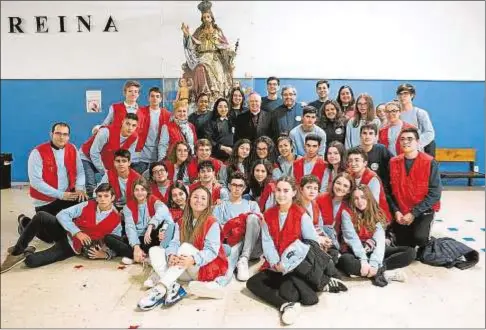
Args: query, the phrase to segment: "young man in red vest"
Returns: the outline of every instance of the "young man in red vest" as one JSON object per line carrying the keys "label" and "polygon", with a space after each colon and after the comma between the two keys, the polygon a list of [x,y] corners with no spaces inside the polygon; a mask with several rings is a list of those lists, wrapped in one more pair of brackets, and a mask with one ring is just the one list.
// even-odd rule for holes
{"label": "young man in red vest", "polygon": [[137,103],[140,94],[141,84],[137,81],[129,80],[124,84],[123,91],[125,98],[125,102],[116,103],[110,106],[108,114],[102,124],[103,126],[107,126],[111,124],[120,127],[127,113],[137,113],[139,106]]}
{"label": "young man in red vest", "polygon": [[104,183],[110,183],[115,192],[115,205],[118,210],[121,210],[126,204],[127,200],[133,199],[133,182],[141,176],[134,170],[130,168],[131,161],[130,151],[123,149],[118,149],[114,155],[114,170],[107,170],[105,174],[101,180],[100,185]]}
{"label": "young man in red vest", "polygon": [[198,177],[198,164],[203,161],[208,160],[212,162],[214,166],[215,174],[217,177],[224,164],[219,160],[215,159],[211,157],[212,147],[211,142],[207,139],[199,139],[196,144],[196,156],[192,158],[188,165],[187,170],[190,182],[194,182]]}
{"label": "young man in red vest", "polygon": [[391,207],[395,216],[395,221],[392,228],[396,235],[397,245],[412,246],[424,246],[428,243],[431,225],[435,214],[440,208],[440,201],[442,188],[438,164],[430,155],[419,151],[420,142],[418,130],[414,127],[401,130],[399,139],[401,147],[404,153],[391,159],[390,164],[390,170],[391,186],[394,200]]}
{"label": "young man in red vest", "polygon": [[[120,216],[113,206],[114,197],[113,187],[106,183],[99,186],[96,191],[96,200],[92,200],[78,204],[61,211],[55,216],[43,211],[37,213],[25,229],[15,245],[9,248],[7,257],[1,266],[1,273],[9,270],[24,260],[27,267],[32,268],[41,266],[64,260],[77,254],[84,253],[89,259],[110,259],[112,255],[109,250],[101,246],[99,242],[108,234],[115,233],[121,234]],[[27,245],[43,231],[48,232],[53,239],[55,244],[49,248],[40,252],[34,253],[34,249]]]}
{"label": "young man in red vest", "polygon": [[229,200],[229,194],[227,189],[223,187],[217,182],[213,163],[209,160],[205,160],[198,164],[198,175],[199,181],[194,183],[189,186],[189,191],[193,191],[195,189],[200,186],[206,187],[211,193],[213,205],[218,205],[221,201],[225,201]]}
{"label": "young man in red vest", "polygon": [[323,159],[319,156],[318,152],[321,145],[322,140],[320,136],[313,134],[308,134],[305,138],[305,146],[304,144],[305,153],[304,157],[299,159],[295,160],[293,166],[293,174],[296,181],[296,184],[300,184],[300,181],[304,175],[308,175],[311,174],[316,176],[321,183],[326,167],[326,165]]}
{"label": "young man in red vest", "polygon": [[363,184],[367,185],[370,189],[376,201],[385,213],[388,222],[390,222],[392,218],[383,185],[377,174],[367,167],[368,158],[366,152],[360,147],[354,147],[347,150],[347,156],[348,170],[355,180],[356,185]]}
{"label": "young man in red vest", "polygon": [[86,178],[86,187],[88,195],[91,196],[96,186],[96,181],[95,174],[100,173],[102,177],[106,171],[114,168],[114,152],[119,149],[127,149],[133,156],[135,153],[135,149],[137,142],[137,134],[138,118],[136,114],[130,113],[126,115],[121,127],[110,125],[102,128],[86,142],[80,147],[80,152]]}
{"label": "young man in red vest", "polygon": [[197,134],[194,125],[188,122],[188,107],[187,102],[176,101],[174,105],[173,117],[171,121],[162,127],[161,135],[158,146],[158,161],[163,160],[171,151],[173,146],[180,141],[184,141],[188,143],[190,147],[191,154],[194,154],[195,144],[197,141]]}
{"label": "young man in red vest", "polygon": [[[35,147],[30,154],[28,160],[28,173],[30,185],[30,192],[36,212],[44,211],[54,216],[60,211],[88,198],[85,192],[85,174],[79,153],[77,149],[73,144],[69,143],[70,133],[70,128],[68,124],[61,122],[53,124],[50,135],[51,140]],[[19,225],[18,229],[19,235],[31,220],[22,213],[18,218]],[[41,234],[40,239],[49,243],[53,242],[50,236]]]}
{"label": "young man in red vest", "polygon": [[148,169],[149,165],[158,160],[157,148],[160,138],[162,127],[170,122],[171,113],[167,109],[159,107],[162,100],[162,91],[157,87],[152,87],[149,91],[149,106],[140,107],[137,114],[139,118],[138,127],[138,139],[136,148],[137,156],[137,162],[132,162],[132,168],[141,174]]}

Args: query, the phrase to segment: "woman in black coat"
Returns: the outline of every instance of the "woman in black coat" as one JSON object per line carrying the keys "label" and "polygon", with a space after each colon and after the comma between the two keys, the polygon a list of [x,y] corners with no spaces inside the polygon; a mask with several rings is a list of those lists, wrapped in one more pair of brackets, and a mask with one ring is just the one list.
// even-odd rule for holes
{"label": "woman in black coat", "polygon": [[232,122],[229,118],[229,104],[227,100],[223,98],[219,98],[214,104],[211,118],[207,123],[205,129],[205,136],[212,142],[212,156],[222,161],[226,161],[231,155],[234,142],[234,126]]}

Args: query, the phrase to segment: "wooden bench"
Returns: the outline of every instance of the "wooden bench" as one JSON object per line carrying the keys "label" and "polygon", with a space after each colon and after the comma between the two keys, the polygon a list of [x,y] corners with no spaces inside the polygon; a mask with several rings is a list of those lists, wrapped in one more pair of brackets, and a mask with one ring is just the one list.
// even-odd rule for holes
{"label": "wooden bench", "polygon": [[437,148],[435,160],[439,162],[458,162],[469,163],[469,171],[444,171],[440,173],[441,179],[468,178],[468,186],[472,186],[472,179],[486,178],[484,173],[476,172],[474,171],[476,156],[476,150],[469,148]]}

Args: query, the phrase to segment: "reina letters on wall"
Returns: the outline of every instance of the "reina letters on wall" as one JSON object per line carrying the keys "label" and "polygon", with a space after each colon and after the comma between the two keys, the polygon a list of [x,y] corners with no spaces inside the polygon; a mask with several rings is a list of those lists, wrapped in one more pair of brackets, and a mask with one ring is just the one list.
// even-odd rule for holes
{"label": "reina letters on wall", "polygon": [[[49,18],[46,16],[34,16],[35,30],[32,31],[35,33],[45,33],[56,32],[60,33],[73,32],[73,28],[69,29],[66,23],[67,16],[57,16],[57,18]],[[25,24],[25,20],[21,17],[12,16],[8,17],[9,21],[9,33],[15,34],[18,33],[26,33],[27,30]],[[91,22],[91,15],[87,15],[83,16],[76,16],[77,28],[76,32],[91,32],[92,23]],[[109,16],[102,32],[119,32],[113,18]],[[53,27],[59,28],[57,30]]]}

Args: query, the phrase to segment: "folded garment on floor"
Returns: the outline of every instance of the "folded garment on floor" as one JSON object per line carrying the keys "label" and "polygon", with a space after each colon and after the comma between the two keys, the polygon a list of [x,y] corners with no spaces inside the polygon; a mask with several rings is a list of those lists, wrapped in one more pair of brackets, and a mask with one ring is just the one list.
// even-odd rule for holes
{"label": "folded garment on floor", "polygon": [[417,253],[417,259],[424,263],[434,266],[442,266],[448,268],[456,267],[463,270],[474,266],[479,260],[479,252],[464,244],[453,239],[453,238],[446,237],[438,238],[432,237],[426,246],[420,248]]}

